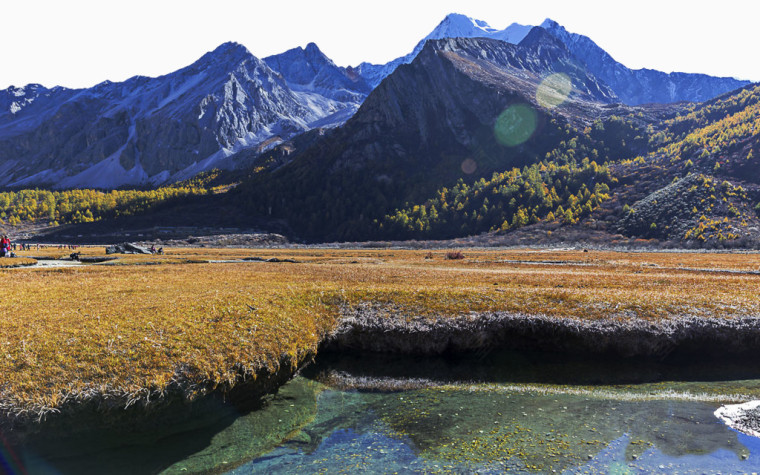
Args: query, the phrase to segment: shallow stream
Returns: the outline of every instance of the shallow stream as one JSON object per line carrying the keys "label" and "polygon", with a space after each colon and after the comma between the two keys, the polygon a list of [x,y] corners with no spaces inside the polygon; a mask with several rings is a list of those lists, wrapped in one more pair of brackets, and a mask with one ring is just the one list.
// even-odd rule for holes
{"label": "shallow stream", "polygon": [[633,361],[510,352],[451,358],[416,358],[325,355],[286,385],[260,409],[241,414],[227,405],[209,406],[206,422],[198,426],[178,427],[171,436],[154,432],[125,435],[110,431],[84,431],[75,437],[57,429],[20,446],[5,445],[1,459],[18,472],[35,473],[474,473],[760,473],[760,440],[729,429],[712,414],[722,404],[760,398],[760,372],[748,366],[725,363]]}

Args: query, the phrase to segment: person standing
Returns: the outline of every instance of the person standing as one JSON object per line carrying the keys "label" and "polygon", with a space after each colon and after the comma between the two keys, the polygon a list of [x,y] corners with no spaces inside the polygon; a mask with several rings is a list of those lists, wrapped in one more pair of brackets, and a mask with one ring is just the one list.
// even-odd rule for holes
{"label": "person standing", "polygon": [[10,239],[6,236],[8,235],[3,235],[2,239],[0,239],[0,257],[4,257],[8,256],[10,252],[11,244]]}

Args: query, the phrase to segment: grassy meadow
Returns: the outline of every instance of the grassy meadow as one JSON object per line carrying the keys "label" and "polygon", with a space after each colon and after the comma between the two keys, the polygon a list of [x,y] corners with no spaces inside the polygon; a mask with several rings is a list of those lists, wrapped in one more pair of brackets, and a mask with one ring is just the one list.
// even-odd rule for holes
{"label": "grassy meadow", "polygon": [[[164,256],[126,255],[112,261],[71,267],[2,269],[3,296],[0,300],[0,415],[44,414],[72,402],[95,398],[116,406],[151,400],[175,388],[190,397],[218,387],[231,387],[243,377],[251,378],[285,364],[294,365],[315,354],[320,341],[338,324],[342,308],[367,302],[388,306],[401,315],[456,316],[472,312],[505,311],[583,319],[664,319],[685,314],[717,319],[760,314],[760,301],[755,296],[760,280],[759,254],[644,253],[514,250],[503,251],[463,250],[464,259],[446,259],[447,251],[288,249],[228,249],[188,248],[167,250]],[[49,249],[18,252],[21,258],[67,256],[72,250]],[[292,259],[297,262],[220,262],[254,257]],[[79,248],[83,255],[103,256],[103,246]]]}

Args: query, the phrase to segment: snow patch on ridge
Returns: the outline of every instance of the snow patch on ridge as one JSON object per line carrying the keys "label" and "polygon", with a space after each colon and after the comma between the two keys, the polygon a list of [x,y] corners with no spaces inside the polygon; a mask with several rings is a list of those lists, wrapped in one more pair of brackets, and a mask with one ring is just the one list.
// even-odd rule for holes
{"label": "snow patch on ridge", "polygon": [[202,83],[206,78],[206,74],[202,72],[192,76],[186,80],[176,89],[172,88],[171,92],[159,103],[156,109],[161,109],[181,96],[192,89],[194,87]]}
{"label": "snow patch on ridge", "polygon": [[377,65],[369,63],[362,63],[356,68],[374,89],[382,80],[393,72],[399,65],[411,63],[422,50],[426,40],[462,37],[467,38],[477,38],[481,37],[495,39],[514,44],[520,43],[527,35],[533,27],[514,23],[502,30],[497,30],[484,21],[471,18],[461,14],[453,13],[446,16],[442,22],[429,34],[415,46],[412,52],[405,56],[396,59],[384,65]]}
{"label": "snow patch on ridge", "polygon": [[517,23],[513,23],[505,29],[494,33],[490,36],[491,38],[507,42],[513,44],[518,44],[526,37],[533,27],[529,25],[522,25]]}
{"label": "snow patch on ridge", "polygon": [[126,170],[119,162],[119,157],[112,156],[73,176],[66,177],[54,186],[54,188],[61,189],[92,187],[97,188],[112,189],[127,185],[140,185],[145,184],[148,180],[148,176],[138,163],[131,170]]}
{"label": "snow patch on ridge", "polygon": [[309,123],[310,129],[319,128],[334,128],[342,125],[356,113],[360,106],[359,104],[351,104],[346,107],[335,112],[334,113]]}

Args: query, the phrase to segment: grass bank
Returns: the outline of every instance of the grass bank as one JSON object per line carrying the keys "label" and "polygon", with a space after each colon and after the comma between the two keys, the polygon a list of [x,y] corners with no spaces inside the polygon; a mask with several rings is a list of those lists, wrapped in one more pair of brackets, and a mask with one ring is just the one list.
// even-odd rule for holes
{"label": "grass bank", "polygon": [[[92,402],[101,410],[148,404],[173,396],[189,400],[213,391],[224,391],[287,367],[293,370],[314,355],[327,336],[341,329],[342,322],[369,308],[380,332],[391,327],[410,336],[418,326],[448,321],[455,326],[478,315],[517,315],[509,321],[567,321],[569,327],[650,323],[654,335],[666,330],[668,321],[681,322],[687,318],[702,322],[742,321],[750,325],[760,312],[760,301],[754,297],[760,276],[759,254],[664,254],[528,250],[506,251],[463,250],[464,259],[448,260],[445,251],[274,249],[168,249],[165,256],[123,256],[115,261],[57,269],[24,268],[1,270],[5,296],[0,302],[0,413],[5,421],[27,421]],[[256,262],[210,263],[215,260],[231,261],[249,258],[293,259],[297,262]],[[103,255],[103,247],[81,248],[84,255]],[[478,341],[492,345],[500,342],[491,338],[470,341],[468,349],[476,349]],[[65,255],[71,252],[48,248],[45,253]],[[488,331],[488,326],[479,325],[478,331]],[[40,255],[36,249],[23,254]]]}

